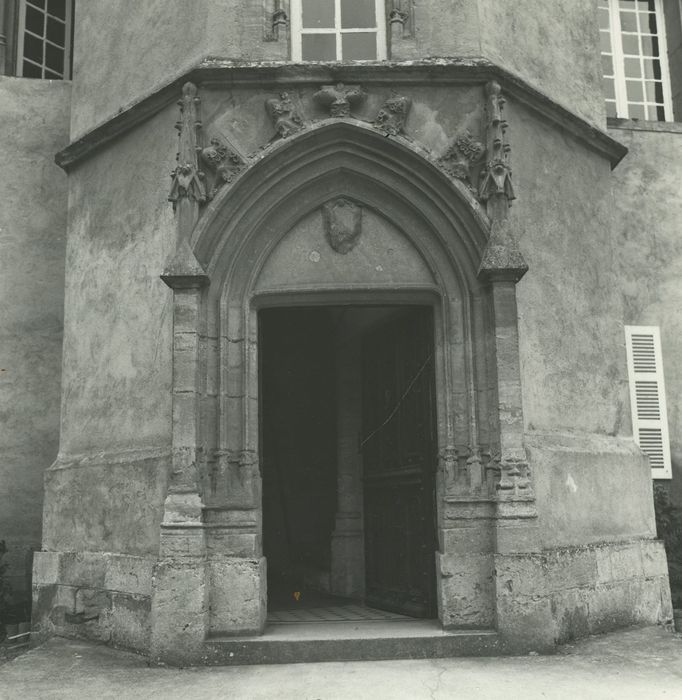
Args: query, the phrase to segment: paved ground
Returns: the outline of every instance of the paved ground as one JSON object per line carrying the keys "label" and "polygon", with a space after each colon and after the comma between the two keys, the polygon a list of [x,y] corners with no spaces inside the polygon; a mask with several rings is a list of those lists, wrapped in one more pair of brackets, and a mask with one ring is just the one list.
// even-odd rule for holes
{"label": "paved ground", "polygon": [[647,700],[651,698],[682,699],[682,635],[675,635],[660,628],[644,628],[595,637],[565,647],[555,656],[337,663],[189,669],[149,668],[142,657],[96,645],[56,639],[0,666],[0,699],[5,700],[63,699],[76,700],[201,699],[262,700],[287,699],[304,700],[465,699],[506,700],[547,698],[588,700],[594,698]]}

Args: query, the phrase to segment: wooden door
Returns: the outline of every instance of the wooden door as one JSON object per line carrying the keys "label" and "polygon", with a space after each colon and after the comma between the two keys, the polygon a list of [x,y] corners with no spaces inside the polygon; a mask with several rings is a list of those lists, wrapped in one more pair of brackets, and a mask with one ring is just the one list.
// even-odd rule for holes
{"label": "wooden door", "polygon": [[432,309],[423,307],[410,307],[366,335],[363,344],[363,459],[366,579],[366,600],[368,605],[420,617],[432,617],[435,613],[435,526],[434,517],[435,459],[435,410]]}

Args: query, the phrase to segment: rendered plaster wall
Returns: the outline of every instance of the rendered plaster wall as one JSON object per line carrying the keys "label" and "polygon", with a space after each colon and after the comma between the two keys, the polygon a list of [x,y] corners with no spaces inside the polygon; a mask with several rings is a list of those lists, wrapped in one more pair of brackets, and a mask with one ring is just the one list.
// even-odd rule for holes
{"label": "rendered plaster wall", "polygon": [[682,504],[682,286],[682,239],[680,228],[682,217],[682,199],[679,195],[682,172],[682,130],[678,124],[654,126],[668,131],[629,129],[625,123],[623,128],[609,130],[611,135],[620,140],[629,148],[629,153],[613,173],[612,182],[615,207],[616,265],[621,283],[619,287],[623,305],[623,322],[628,325],[651,325],[660,327],[665,381],[673,476],[670,486],[676,502]]}
{"label": "rendered plaster wall", "polygon": [[166,200],[177,143],[174,129],[175,109],[168,109],[74,169],[69,176],[69,229],[67,246],[64,351],[62,386],[62,422],[59,460],[46,476],[45,549],[61,551],[106,551],[142,555],[155,552],[158,547],[159,525],[169,463],[171,433],[172,309],[171,292],[159,278],[174,243],[175,231],[172,208]]}
{"label": "rendered plaster wall", "polygon": [[655,533],[652,486],[648,464],[631,439],[592,434],[550,433],[527,433],[525,444],[533,467],[539,522],[539,535],[541,546],[546,549],[611,542],[615,543],[632,538],[649,538]]}
{"label": "rendered plaster wall", "polygon": [[68,143],[69,104],[71,88],[70,83],[0,77],[0,151],[3,155],[0,207],[0,540],[5,540],[9,549],[6,559],[10,584],[26,593],[31,563],[31,550],[40,547],[44,471],[54,460],[58,451],[60,378],[63,310],[64,261],[66,230],[66,175],[53,163],[52,154]]}
{"label": "rendered plaster wall", "polygon": [[[624,317],[621,291],[625,277],[618,263],[618,239],[613,226],[610,164],[562,132],[550,127],[511,100],[506,107],[517,198],[511,209],[511,219],[530,270],[517,286],[522,390],[529,453],[537,484],[541,539],[544,547],[575,545],[654,535],[651,485],[646,464],[632,443],[623,325]],[[619,498],[610,498],[616,489]]]}
{"label": "rendered plaster wall", "polygon": [[530,270],[517,286],[524,415],[528,431],[554,431],[596,433],[604,435],[630,435],[629,407],[619,272],[615,263],[616,244],[611,225],[612,211],[609,163],[565,133],[548,124],[510,100],[505,111],[510,127],[508,134],[517,200],[512,204],[510,218]]}
{"label": "rendered plaster wall", "polygon": [[207,53],[204,37],[207,22],[208,0],[194,0],[190,3],[182,0],[141,0],[133,5],[107,0],[88,0],[78,4],[75,14],[73,69],[73,105],[71,127],[72,140],[112,116],[156,87],[169,81]]}
{"label": "rendered plaster wall", "polygon": [[264,42],[264,8],[269,2],[236,0],[139,0],[134,6],[103,0],[89,0],[79,4],[75,16],[74,57],[74,92],[72,122],[72,139],[76,138],[192,67],[204,57],[213,55],[236,60],[288,60],[288,43],[284,36],[280,42]]}
{"label": "rendered plaster wall", "polygon": [[481,54],[493,62],[518,75],[551,98],[591,122],[603,127],[605,115],[602,88],[598,37],[597,3],[592,0],[561,0],[557,2],[542,0],[517,0],[513,3],[496,0],[478,0],[481,46]]}

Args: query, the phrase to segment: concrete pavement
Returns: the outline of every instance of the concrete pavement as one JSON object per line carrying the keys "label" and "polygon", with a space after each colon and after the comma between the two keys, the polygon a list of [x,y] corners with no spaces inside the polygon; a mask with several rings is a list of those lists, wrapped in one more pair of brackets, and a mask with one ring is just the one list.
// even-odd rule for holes
{"label": "concrete pavement", "polygon": [[306,664],[184,669],[149,667],[143,657],[97,645],[55,638],[0,667],[0,699],[5,700],[175,699],[286,700],[369,700],[475,698],[512,700],[542,698],[619,699],[682,699],[682,636],[654,626],[597,636],[563,647],[556,656],[542,656]]}

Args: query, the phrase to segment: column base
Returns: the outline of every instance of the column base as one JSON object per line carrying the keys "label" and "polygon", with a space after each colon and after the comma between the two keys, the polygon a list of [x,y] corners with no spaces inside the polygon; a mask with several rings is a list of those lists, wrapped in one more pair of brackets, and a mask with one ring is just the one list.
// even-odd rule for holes
{"label": "column base", "polygon": [[364,535],[362,531],[354,530],[343,531],[338,529],[332,534],[331,547],[331,593],[339,596],[362,599],[365,591]]}

